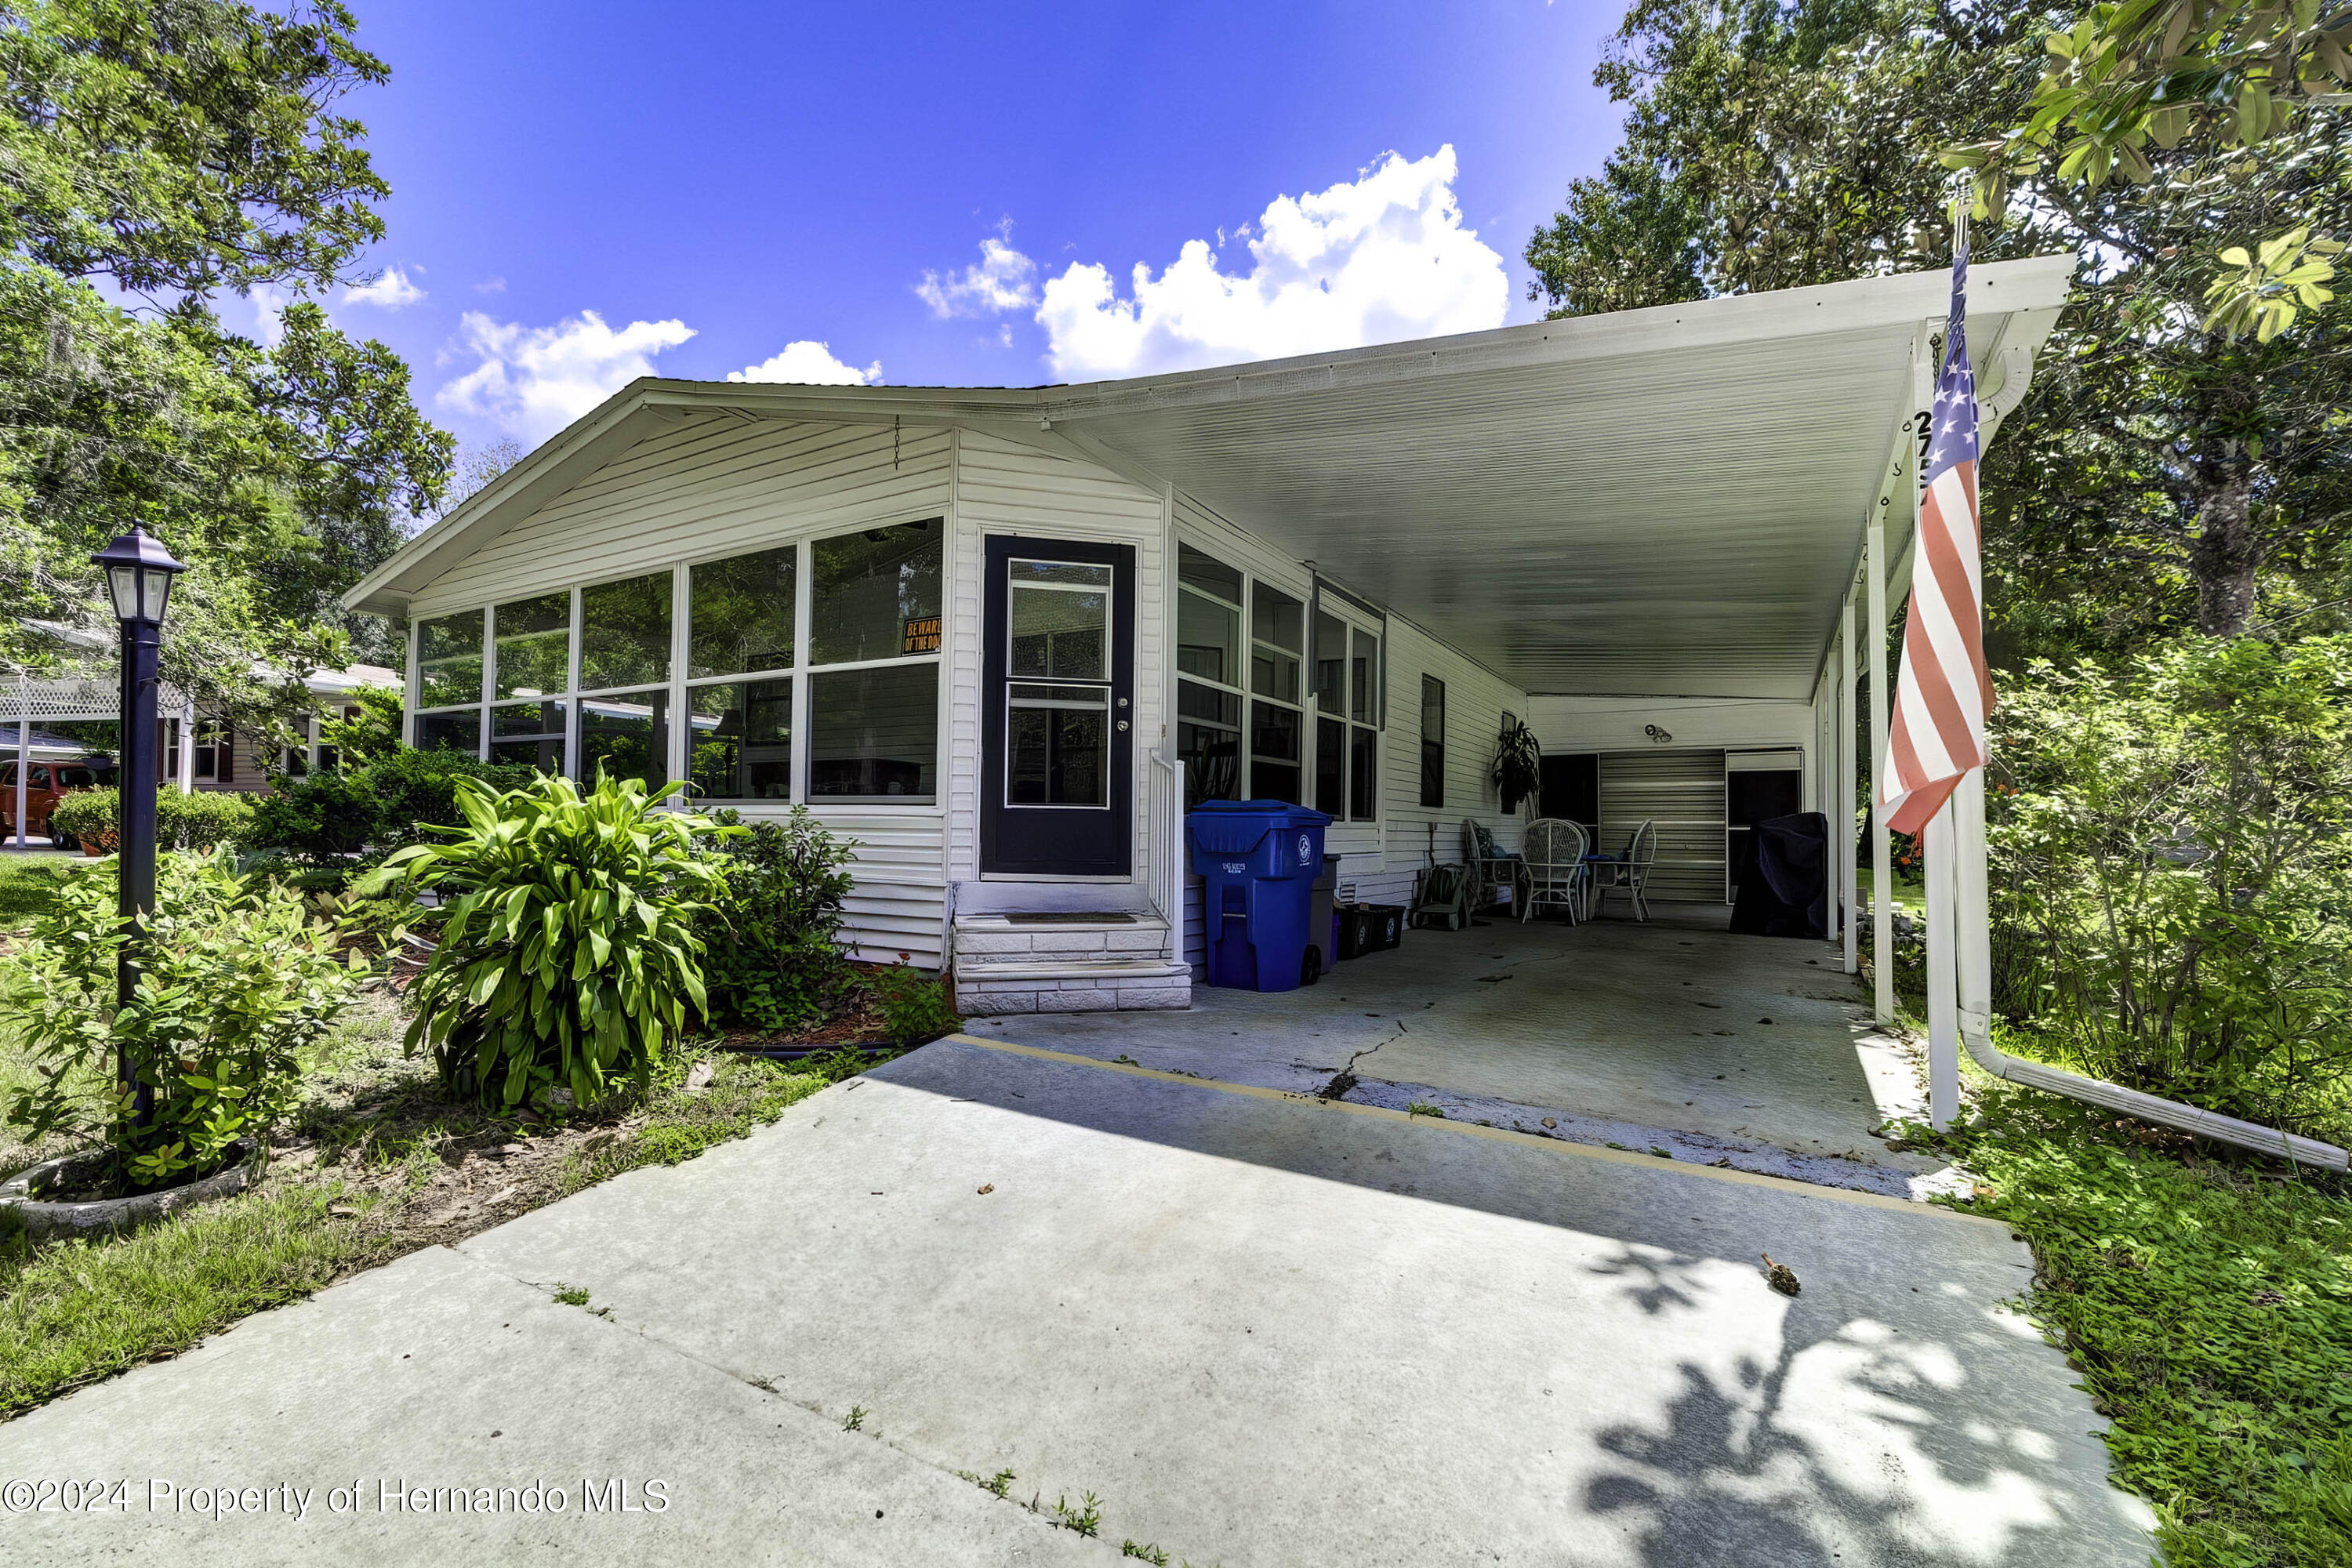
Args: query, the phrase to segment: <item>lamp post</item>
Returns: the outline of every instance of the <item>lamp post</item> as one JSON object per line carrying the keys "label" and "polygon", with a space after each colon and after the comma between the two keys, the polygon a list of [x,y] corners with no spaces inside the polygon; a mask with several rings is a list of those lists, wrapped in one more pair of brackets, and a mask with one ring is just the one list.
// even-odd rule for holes
{"label": "lamp post", "polygon": [[[156,845],[158,739],[158,669],[161,630],[173,582],[185,567],[136,526],[89,558],[103,569],[121,632],[118,914],[129,937],[118,970],[118,1005],[128,1005],[136,992],[144,921],[154,904]],[[143,1125],[152,1113],[152,1087],[138,1083],[128,1047],[119,1047],[117,1068],[121,1091],[135,1096],[137,1120]]]}

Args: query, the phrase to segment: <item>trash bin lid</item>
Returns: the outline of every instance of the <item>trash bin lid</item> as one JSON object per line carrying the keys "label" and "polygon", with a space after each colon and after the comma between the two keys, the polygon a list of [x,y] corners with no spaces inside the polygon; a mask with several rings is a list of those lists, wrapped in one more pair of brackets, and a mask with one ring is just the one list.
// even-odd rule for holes
{"label": "trash bin lid", "polygon": [[1328,826],[1334,819],[1326,814],[1280,800],[1224,801],[1213,799],[1193,807],[1187,816],[1193,842],[1202,849],[1212,854],[1242,854],[1252,850],[1267,831]]}

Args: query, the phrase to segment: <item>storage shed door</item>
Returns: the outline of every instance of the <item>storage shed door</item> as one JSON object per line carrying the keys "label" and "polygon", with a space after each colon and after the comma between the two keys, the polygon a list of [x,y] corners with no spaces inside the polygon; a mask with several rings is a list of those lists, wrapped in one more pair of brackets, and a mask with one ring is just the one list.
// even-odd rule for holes
{"label": "storage shed door", "polygon": [[1647,887],[1653,899],[1723,903],[1727,898],[1725,752],[1718,749],[1657,748],[1646,751],[1601,753],[1600,760],[1600,847],[1610,854],[1622,853],[1635,827],[1645,819],[1655,823],[1658,847]]}

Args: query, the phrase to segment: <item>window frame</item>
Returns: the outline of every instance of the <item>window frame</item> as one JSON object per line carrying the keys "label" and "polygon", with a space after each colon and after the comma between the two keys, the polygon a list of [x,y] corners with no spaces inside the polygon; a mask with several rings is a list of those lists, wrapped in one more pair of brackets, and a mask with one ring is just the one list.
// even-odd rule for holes
{"label": "window frame", "polygon": [[[1322,753],[1326,725],[1337,729],[1339,812],[1331,813],[1335,824],[1378,825],[1382,819],[1384,798],[1381,782],[1386,708],[1387,627],[1383,619],[1360,608],[1351,600],[1328,591],[1318,595],[1315,614],[1329,617],[1340,626],[1343,644],[1339,662],[1341,685],[1334,706],[1327,710],[1320,688],[1308,693],[1315,731],[1314,774],[1318,782],[1326,759]],[[1371,640],[1371,655],[1365,678],[1365,717],[1356,716],[1356,645],[1360,637]],[[1371,809],[1360,815],[1357,811],[1356,747],[1368,746]],[[1309,669],[1319,669],[1321,661],[1310,658]],[[1359,741],[1359,731],[1370,732],[1371,740]],[[1315,646],[1310,629],[1310,656]]]}
{"label": "window frame", "polygon": [[[488,758],[497,709],[520,701],[562,702],[563,775],[579,779],[583,700],[653,691],[666,693],[667,720],[664,767],[667,781],[690,781],[694,700],[698,690],[714,686],[788,682],[791,704],[789,797],[695,795],[689,787],[672,799],[672,809],[691,809],[700,802],[757,812],[805,805],[819,810],[936,815],[947,806],[950,760],[947,715],[954,684],[946,667],[952,642],[955,568],[949,512],[930,507],[905,510],[784,535],[738,542],[730,548],[672,556],[640,569],[572,576],[562,584],[506,591],[491,602],[453,605],[409,618],[404,741],[412,747],[426,716],[470,712],[476,721],[476,760]],[[809,662],[814,586],[814,551],[825,539],[919,523],[937,529],[940,554],[939,647],[926,653],[815,665]],[[811,796],[810,727],[813,678],[818,675],[919,665],[934,667],[933,791],[914,796]],[[782,549],[793,550],[792,664],[788,667],[690,677],[692,574],[696,567]],[[579,686],[585,595],[590,588],[668,573],[670,583],[667,679],[585,689]],[[569,648],[563,689],[531,699],[496,700],[496,605],[561,594],[570,595]],[[420,709],[423,625],[471,615],[482,620],[481,687],[475,701]]]}
{"label": "window frame", "polygon": [[[1417,752],[1420,763],[1420,806],[1441,811],[1444,806],[1447,714],[1447,692],[1445,680],[1425,670],[1422,674],[1422,688]],[[1438,716],[1438,733],[1433,741],[1427,731],[1433,687],[1435,692],[1435,705]],[[1433,746],[1435,764],[1433,797],[1431,764]]]}

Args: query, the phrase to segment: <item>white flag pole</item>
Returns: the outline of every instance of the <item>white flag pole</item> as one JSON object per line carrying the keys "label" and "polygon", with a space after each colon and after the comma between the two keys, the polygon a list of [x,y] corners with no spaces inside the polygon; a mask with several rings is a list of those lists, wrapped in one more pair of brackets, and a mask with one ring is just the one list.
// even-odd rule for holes
{"label": "white flag pole", "polygon": [[1948,799],[1925,826],[1926,896],[1926,978],[1928,1031],[1928,1072],[1931,1122],[1938,1131],[1947,1129],[1958,1113],[1958,1034],[1957,1010],[1957,931],[1960,919],[1956,889],[1957,851],[1954,805]]}

